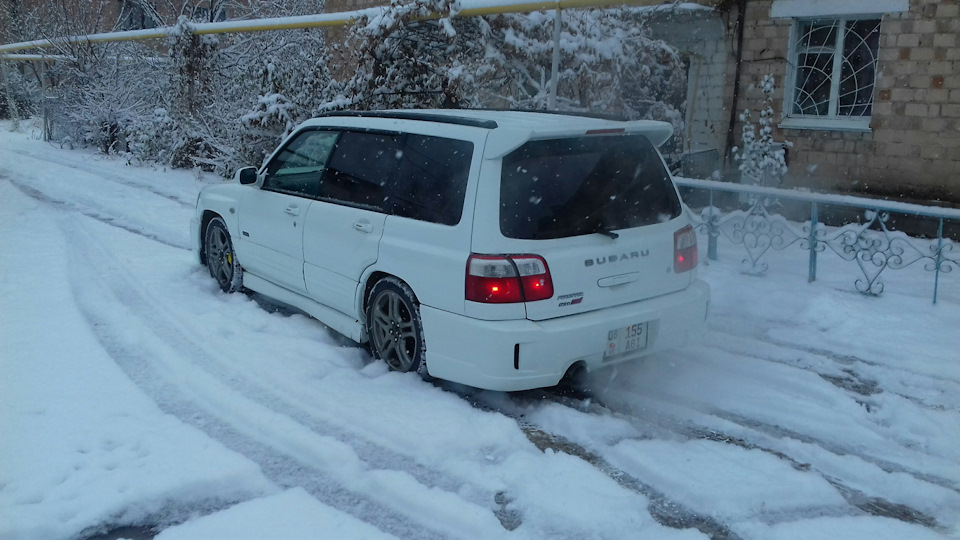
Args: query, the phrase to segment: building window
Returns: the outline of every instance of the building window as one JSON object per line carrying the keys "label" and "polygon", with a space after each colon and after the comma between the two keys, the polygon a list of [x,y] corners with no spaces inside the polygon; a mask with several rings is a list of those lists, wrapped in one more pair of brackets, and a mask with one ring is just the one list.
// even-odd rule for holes
{"label": "building window", "polygon": [[788,125],[791,118],[801,123],[797,127],[868,129],[873,104],[881,20],[877,18],[865,19],[838,18],[796,20],[790,54],[791,68],[786,107]]}

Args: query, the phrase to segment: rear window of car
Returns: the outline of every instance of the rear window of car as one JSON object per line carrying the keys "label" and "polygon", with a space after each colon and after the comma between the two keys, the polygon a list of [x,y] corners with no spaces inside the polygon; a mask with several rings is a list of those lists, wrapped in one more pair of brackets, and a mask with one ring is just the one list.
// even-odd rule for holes
{"label": "rear window of car", "polygon": [[670,220],[680,215],[681,204],[669,176],[656,150],[646,137],[639,135],[619,135],[531,141],[504,157],[502,163],[500,202],[500,229],[505,237],[519,239],[554,239],[637,227]]}
{"label": "rear window of car", "polygon": [[473,153],[473,142],[410,134],[344,131],[340,136],[326,169],[320,188],[320,199],[419,220],[449,225],[456,225],[461,219],[469,170]]}

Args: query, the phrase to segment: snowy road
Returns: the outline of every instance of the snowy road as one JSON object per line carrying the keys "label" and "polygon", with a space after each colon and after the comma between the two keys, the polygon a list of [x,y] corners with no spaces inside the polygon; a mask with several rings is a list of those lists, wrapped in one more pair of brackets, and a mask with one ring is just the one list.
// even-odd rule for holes
{"label": "snowy road", "polygon": [[0,538],[77,538],[125,525],[162,528],[159,538],[361,538],[942,538],[960,534],[960,271],[942,276],[940,304],[930,305],[931,277],[920,268],[891,273],[882,299],[851,293],[855,267],[823,256],[820,282],[805,283],[804,252],[777,254],[767,278],[741,276],[735,247],[721,246],[722,261],[700,269],[714,290],[710,328],[702,344],[593,376],[594,401],[573,400],[541,392],[506,394],[426,383],[411,375],[395,374],[312,319],[266,309],[247,295],[223,295],[190,253],[187,226],[199,188],[216,178],[126,165],[122,160],[55,148],[0,126],[0,463]]}

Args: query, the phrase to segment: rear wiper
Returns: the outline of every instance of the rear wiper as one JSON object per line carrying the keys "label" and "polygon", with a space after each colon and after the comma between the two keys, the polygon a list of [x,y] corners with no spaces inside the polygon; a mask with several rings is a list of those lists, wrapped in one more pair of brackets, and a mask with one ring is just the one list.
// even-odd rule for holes
{"label": "rear wiper", "polygon": [[597,229],[590,232],[600,234],[608,237],[615,240],[619,238],[619,234],[611,230],[601,228],[597,228]]}

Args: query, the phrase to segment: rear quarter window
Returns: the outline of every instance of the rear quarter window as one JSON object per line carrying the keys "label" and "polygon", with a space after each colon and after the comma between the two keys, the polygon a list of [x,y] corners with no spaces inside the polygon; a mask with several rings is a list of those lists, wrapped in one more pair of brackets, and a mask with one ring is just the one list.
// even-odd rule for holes
{"label": "rear quarter window", "polygon": [[500,229],[504,237],[520,239],[553,239],[636,227],[667,221],[679,216],[681,209],[680,201],[657,151],[645,136],[639,135],[619,135],[531,141],[504,157],[502,163],[500,201]]}
{"label": "rear quarter window", "polygon": [[461,219],[468,177],[473,154],[473,142],[412,134],[346,131],[341,135],[324,174],[320,190],[320,198],[329,202],[354,206],[398,216],[448,225],[456,225]]}
{"label": "rear quarter window", "polygon": [[461,219],[469,171],[473,153],[473,143],[466,141],[418,135],[408,135],[402,149],[397,179],[387,204],[390,214],[448,225],[456,225]]}

